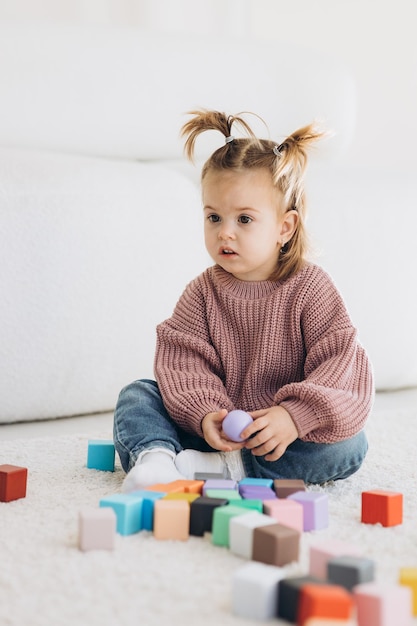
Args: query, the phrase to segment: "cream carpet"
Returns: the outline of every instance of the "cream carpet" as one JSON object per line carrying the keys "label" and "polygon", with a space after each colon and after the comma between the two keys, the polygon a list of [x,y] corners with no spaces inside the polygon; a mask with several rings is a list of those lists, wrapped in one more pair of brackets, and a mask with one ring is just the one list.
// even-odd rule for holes
{"label": "cream carpet", "polygon": [[[159,626],[166,623],[174,626],[193,623],[198,626],[255,624],[231,613],[231,580],[234,571],[246,562],[226,549],[212,545],[208,535],[204,538],[191,537],[187,542],[157,541],[148,531],[127,537],[118,536],[114,552],[80,552],[77,547],[78,511],[86,506],[97,505],[101,497],[120,491],[123,473],[118,463],[113,474],[85,468],[89,434],[0,441],[0,462],[26,466],[29,471],[27,498],[0,505],[0,626],[88,626]],[[323,487],[329,497],[330,524],[328,529],[303,535],[300,561],[286,568],[289,574],[307,573],[309,545],[334,537],[356,544],[365,556],[376,561],[377,580],[396,584],[400,567],[417,567],[417,502],[416,487],[417,407],[387,408],[375,408],[367,429],[371,447],[366,462],[359,472],[348,480]],[[361,491],[375,488],[402,492],[404,496],[404,523],[400,526],[388,528],[360,524]],[[101,432],[102,438],[111,438],[111,432]]]}

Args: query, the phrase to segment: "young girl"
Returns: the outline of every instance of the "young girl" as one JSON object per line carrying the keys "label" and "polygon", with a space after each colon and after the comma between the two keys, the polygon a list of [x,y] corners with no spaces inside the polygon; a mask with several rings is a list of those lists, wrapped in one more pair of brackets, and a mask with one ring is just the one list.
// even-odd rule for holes
{"label": "young girl", "polygon": [[[328,275],[316,265],[306,261],[305,198],[303,181],[307,148],[322,136],[311,125],[296,131],[279,144],[255,136],[245,120],[215,111],[196,111],[182,129],[187,156],[192,160],[196,138],[205,130],[216,130],[224,135],[224,144],[216,150],[204,165],[202,175],[205,245],[215,264],[187,285],[171,317],[158,326],[154,380],[139,380],[122,389],[115,412],[114,440],[126,477],[122,486],[125,492],[182,478],[193,478],[196,472],[217,472],[238,480],[245,476],[271,478],[296,478],[316,484],[348,477],[360,468],[368,447],[363,429],[373,401],[373,373],[342,299]],[[243,443],[231,442],[222,430],[222,420],[234,408],[249,412],[254,421],[242,431]],[[248,137],[234,138],[231,127],[242,126]]]}

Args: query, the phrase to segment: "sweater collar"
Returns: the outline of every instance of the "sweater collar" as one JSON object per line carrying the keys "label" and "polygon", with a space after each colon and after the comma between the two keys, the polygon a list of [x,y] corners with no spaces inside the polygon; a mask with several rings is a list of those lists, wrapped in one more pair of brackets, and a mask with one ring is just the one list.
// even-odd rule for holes
{"label": "sweater collar", "polygon": [[275,291],[280,282],[271,281],[267,280],[263,281],[243,281],[236,278],[218,265],[216,265],[211,268],[212,277],[214,282],[220,289],[228,292],[235,297],[245,299],[259,299],[269,295]]}

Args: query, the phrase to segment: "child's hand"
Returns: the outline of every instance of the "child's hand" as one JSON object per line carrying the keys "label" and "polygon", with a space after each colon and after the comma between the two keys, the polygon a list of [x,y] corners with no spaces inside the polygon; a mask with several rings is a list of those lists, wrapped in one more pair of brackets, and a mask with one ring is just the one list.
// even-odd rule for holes
{"label": "child's hand", "polygon": [[222,430],[222,423],[228,411],[224,409],[219,411],[210,413],[205,416],[202,421],[202,428],[205,440],[212,448],[226,452],[231,452],[229,451],[240,449],[244,447],[244,443],[235,443],[228,439]]}
{"label": "child's hand", "polygon": [[298,438],[298,431],[289,413],[282,406],[273,406],[273,407],[256,411],[250,413],[254,420],[253,424],[249,425],[242,433],[242,437],[246,438],[245,447],[248,449],[256,456],[265,456],[266,461],[276,461],[284,454],[288,446]]}

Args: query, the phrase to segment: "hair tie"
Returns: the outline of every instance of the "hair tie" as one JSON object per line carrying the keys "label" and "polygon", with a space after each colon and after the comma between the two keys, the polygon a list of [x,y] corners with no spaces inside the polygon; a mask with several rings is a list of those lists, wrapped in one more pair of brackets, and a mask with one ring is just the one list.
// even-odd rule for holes
{"label": "hair tie", "polygon": [[273,149],[273,153],[277,156],[281,156],[282,151],[284,147],[284,144],[279,144],[281,145],[275,145]]}
{"label": "hair tie", "polygon": [[225,138],[225,143],[227,144],[232,142],[233,140],[234,142],[235,137],[231,135]]}

